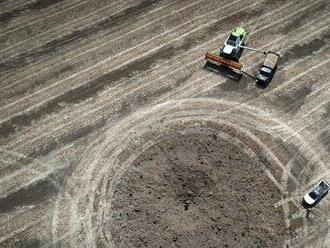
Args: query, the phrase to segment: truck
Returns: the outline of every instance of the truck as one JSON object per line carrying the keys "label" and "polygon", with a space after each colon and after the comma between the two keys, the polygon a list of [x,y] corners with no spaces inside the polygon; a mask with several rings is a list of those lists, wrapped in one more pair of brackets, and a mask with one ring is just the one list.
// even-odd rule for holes
{"label": "truck", "polygon": [[269,51],[266,55],[266,57],[256,77],[256,84],[262,88],[266,88],[272,79],[276,71],[280,56],[279,54]]}

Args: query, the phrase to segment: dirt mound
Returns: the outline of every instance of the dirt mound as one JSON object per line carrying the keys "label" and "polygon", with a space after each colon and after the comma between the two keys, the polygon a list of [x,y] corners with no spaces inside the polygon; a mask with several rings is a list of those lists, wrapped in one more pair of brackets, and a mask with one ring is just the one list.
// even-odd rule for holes
{"label": "dirt mound", "polygon": [[260,163],[233,144],[220,138],[217,134],[180,134],[168,136],[146,151],[138,157],[120,179],[115,189],[112,202],[111,235],[117,247],[220,247],[275,247],[282,247],[284,243],[284,220],[282,208],[275,209],[273,204],[280,200],[281,194],[265,175]]}

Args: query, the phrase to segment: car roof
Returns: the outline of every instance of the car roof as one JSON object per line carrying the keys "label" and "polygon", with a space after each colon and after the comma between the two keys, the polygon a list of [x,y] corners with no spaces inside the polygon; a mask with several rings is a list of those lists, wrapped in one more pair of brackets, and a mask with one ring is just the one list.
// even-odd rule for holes
{"label": "car roof", "polygon": [[267,52],[266,58],[263,64],[265,66],[273,69],[274,68],[275,68],[277,64],[279,59],[279,55],[278,55],[274,53],[269,52],[268,54]]}

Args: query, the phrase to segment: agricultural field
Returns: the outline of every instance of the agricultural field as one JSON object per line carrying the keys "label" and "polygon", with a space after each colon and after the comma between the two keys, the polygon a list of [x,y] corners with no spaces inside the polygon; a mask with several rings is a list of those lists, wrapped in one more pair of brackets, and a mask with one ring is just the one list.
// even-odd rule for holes
{"label": "agricultural field", "polygon": [[[301,247],[330,248],[330,197],[326,197],[307,215],[301,204],[302,196],[322,179],[330,179],[330,2],[325,0],[110,0],[0,0],[0,247],[113,247],[117,248],[144,247],[179,247],[189,248],[212,247]],[[204,56],[207,51],[219,49],[232,29],[240,25],[248,30],[247,45],[265,50],[278,52],[281,57],[274,79],[265,90],[258,88],[250,77],[244,76],[239,80],[233,80],[223,73],[204,69]],[[241,60],[247,73],[254,76],[264,60],[264,54],[245,50]]]}

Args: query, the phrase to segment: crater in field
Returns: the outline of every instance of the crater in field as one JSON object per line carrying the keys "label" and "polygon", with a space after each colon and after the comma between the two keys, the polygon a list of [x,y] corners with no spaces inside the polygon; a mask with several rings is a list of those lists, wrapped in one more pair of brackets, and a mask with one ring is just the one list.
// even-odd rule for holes
{"label": "crater in field", "polygon": [[177,134],[168,136],[142,153],[116,183],[112,203],[110,233],[117,247],[220,247],[253,247],[283,247],[284,241],[284,220],[282,208],[274,208],[273,204],[281,199],[281,193],[267,177],[260,162],[243,150],[227,140],[223,139],[215,132],[211,133]]}

